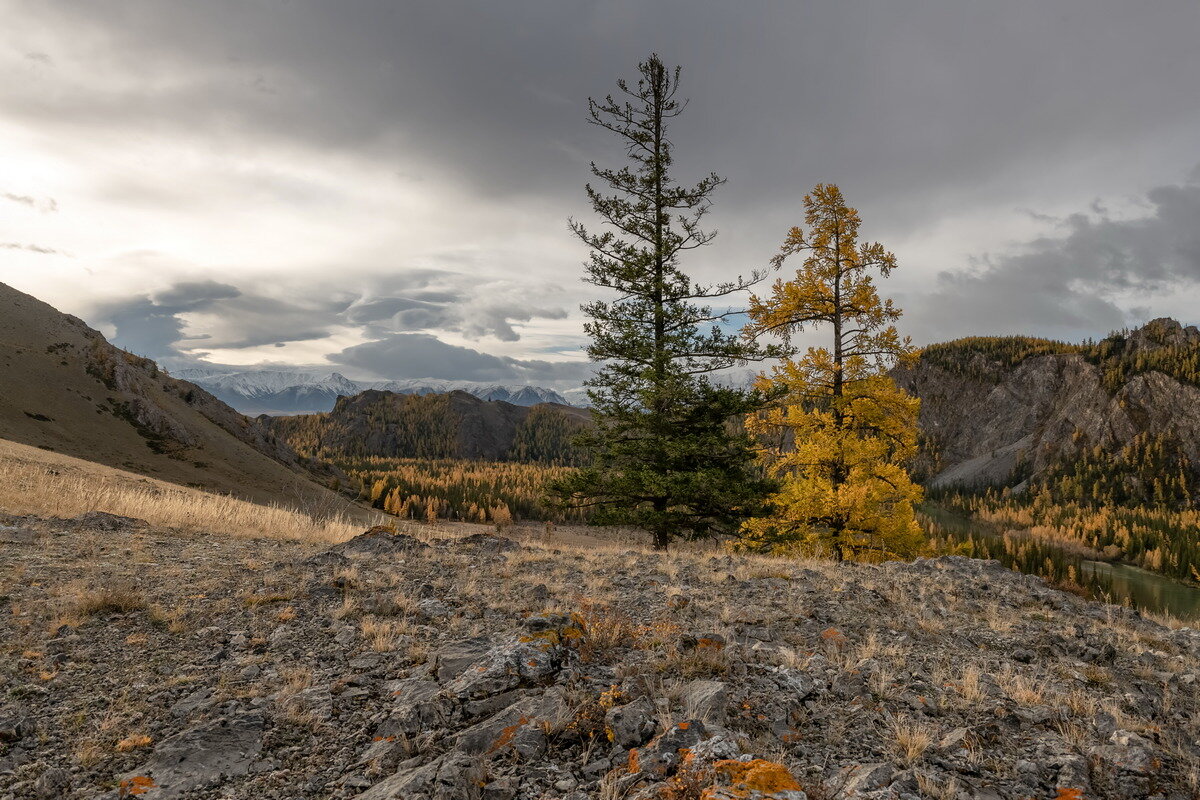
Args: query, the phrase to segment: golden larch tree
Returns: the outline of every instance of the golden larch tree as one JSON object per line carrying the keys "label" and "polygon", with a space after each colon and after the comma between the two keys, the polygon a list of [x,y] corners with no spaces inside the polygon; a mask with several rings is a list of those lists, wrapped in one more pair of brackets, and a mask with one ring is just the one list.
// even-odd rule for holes
{"label": "golden larch tree", "polygon": [[[887,369],[914,354],[907,339],[901,340],[893,323],[902,314],[890,301],[880,299],[871,273],[887,276],[896,266],[896,257],[877,243],[858,243],[860,219],[856,210],[847,206],[837,185],[820,184],[804,198],[808,231],[794,226],[773,262],[778,269],[792,255],[805,254],[805,260],[791,281],[776,280],[768,297],[752,297],[745,332],[750,338],[770,334],[781,337],[793,353],[767,375],[759,376],[759,387],[780,398],[774,405],[746,419],[766,471],[781,483],[770,499],[772,514],[747,521],[743,531],[747,547],[769,551],[826,554],[834,558],[877,559],[916,554],[923,539],[913,508],[923,494],[907,473],[904,465],[916,453],[919,401],[897,387]],[[829,347],[809,347],[802,356],[790,344],[797,333],[826,325],[832,334]]]}

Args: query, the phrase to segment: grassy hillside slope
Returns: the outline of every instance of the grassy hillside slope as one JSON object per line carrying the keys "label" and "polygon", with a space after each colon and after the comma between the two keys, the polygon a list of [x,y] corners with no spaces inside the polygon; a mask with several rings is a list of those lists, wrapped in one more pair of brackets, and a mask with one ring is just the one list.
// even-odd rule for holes
{"label": "grassy hillside slope", "polygon": [[[261,502],[333,503],[330,491],[314,482],[312,474],[288,446],[278,441],[256,421],[247,419],[194,385],[170,378],[151,361],[120,351],[80,320],[0,283],[0,438],[189,486],[226,493]],[[333,472],[319,476],[332,483]]]}

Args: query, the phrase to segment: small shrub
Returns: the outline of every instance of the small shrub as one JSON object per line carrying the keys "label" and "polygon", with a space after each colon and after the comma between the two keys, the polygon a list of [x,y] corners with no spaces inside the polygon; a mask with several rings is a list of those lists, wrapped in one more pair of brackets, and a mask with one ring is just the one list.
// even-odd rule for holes
{"label": "small shrub", "polygon": [[579,611],[572,614],[572,619],[583,634],[579,640],[579,648],[581,659],[585,661],[594,661],[606,659],[615,653],[634,644],[635,629],[629,617],[623,613],[613,609],[609,606],[585,600],[581,602]]}

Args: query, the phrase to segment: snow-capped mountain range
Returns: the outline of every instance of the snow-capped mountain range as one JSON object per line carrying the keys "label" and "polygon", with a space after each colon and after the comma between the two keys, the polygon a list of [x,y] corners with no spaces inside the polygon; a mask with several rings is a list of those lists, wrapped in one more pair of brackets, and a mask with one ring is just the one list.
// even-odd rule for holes
{"label": "snow-capped mountain range", "polygon": [[350,379],[336,372],[288,371],[271,370],[225,371],[189,367],[173,373],[174,377],[195,383],[242,413],[250,415],[266,414],[279,415],[324,412],[332,409],[338,396],[352,396],[368,389],[374,389],[405,394],[431,394],[461,390],[485,400],[499,400],[517,405],[530,406],[546,402],[572,404],[564,396],[552,390],[533,386],[436,379],[413,379],[382,381],[360,381]]}

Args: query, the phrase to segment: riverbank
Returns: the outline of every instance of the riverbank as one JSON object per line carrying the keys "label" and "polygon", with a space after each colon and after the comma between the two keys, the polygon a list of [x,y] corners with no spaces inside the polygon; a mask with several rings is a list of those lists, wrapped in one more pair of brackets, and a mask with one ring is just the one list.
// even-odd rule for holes
{"label": "riverbank", "polygon": [[1128,606],[1150,613],[1167,615],[1188,622],[1200,620],[1200,585],[1177,579],[1117,560],[1101,560],[1090,556],[1099,555],[1083,547],[1069,546],[1021,531],[1006,530],[994,523],[970,517],[959,511],[927,502],[921,509],[921,514],[936,551],[998,561],[1011,569],[1044,578],[1067,589],[1078,592],[1098,601]]}

